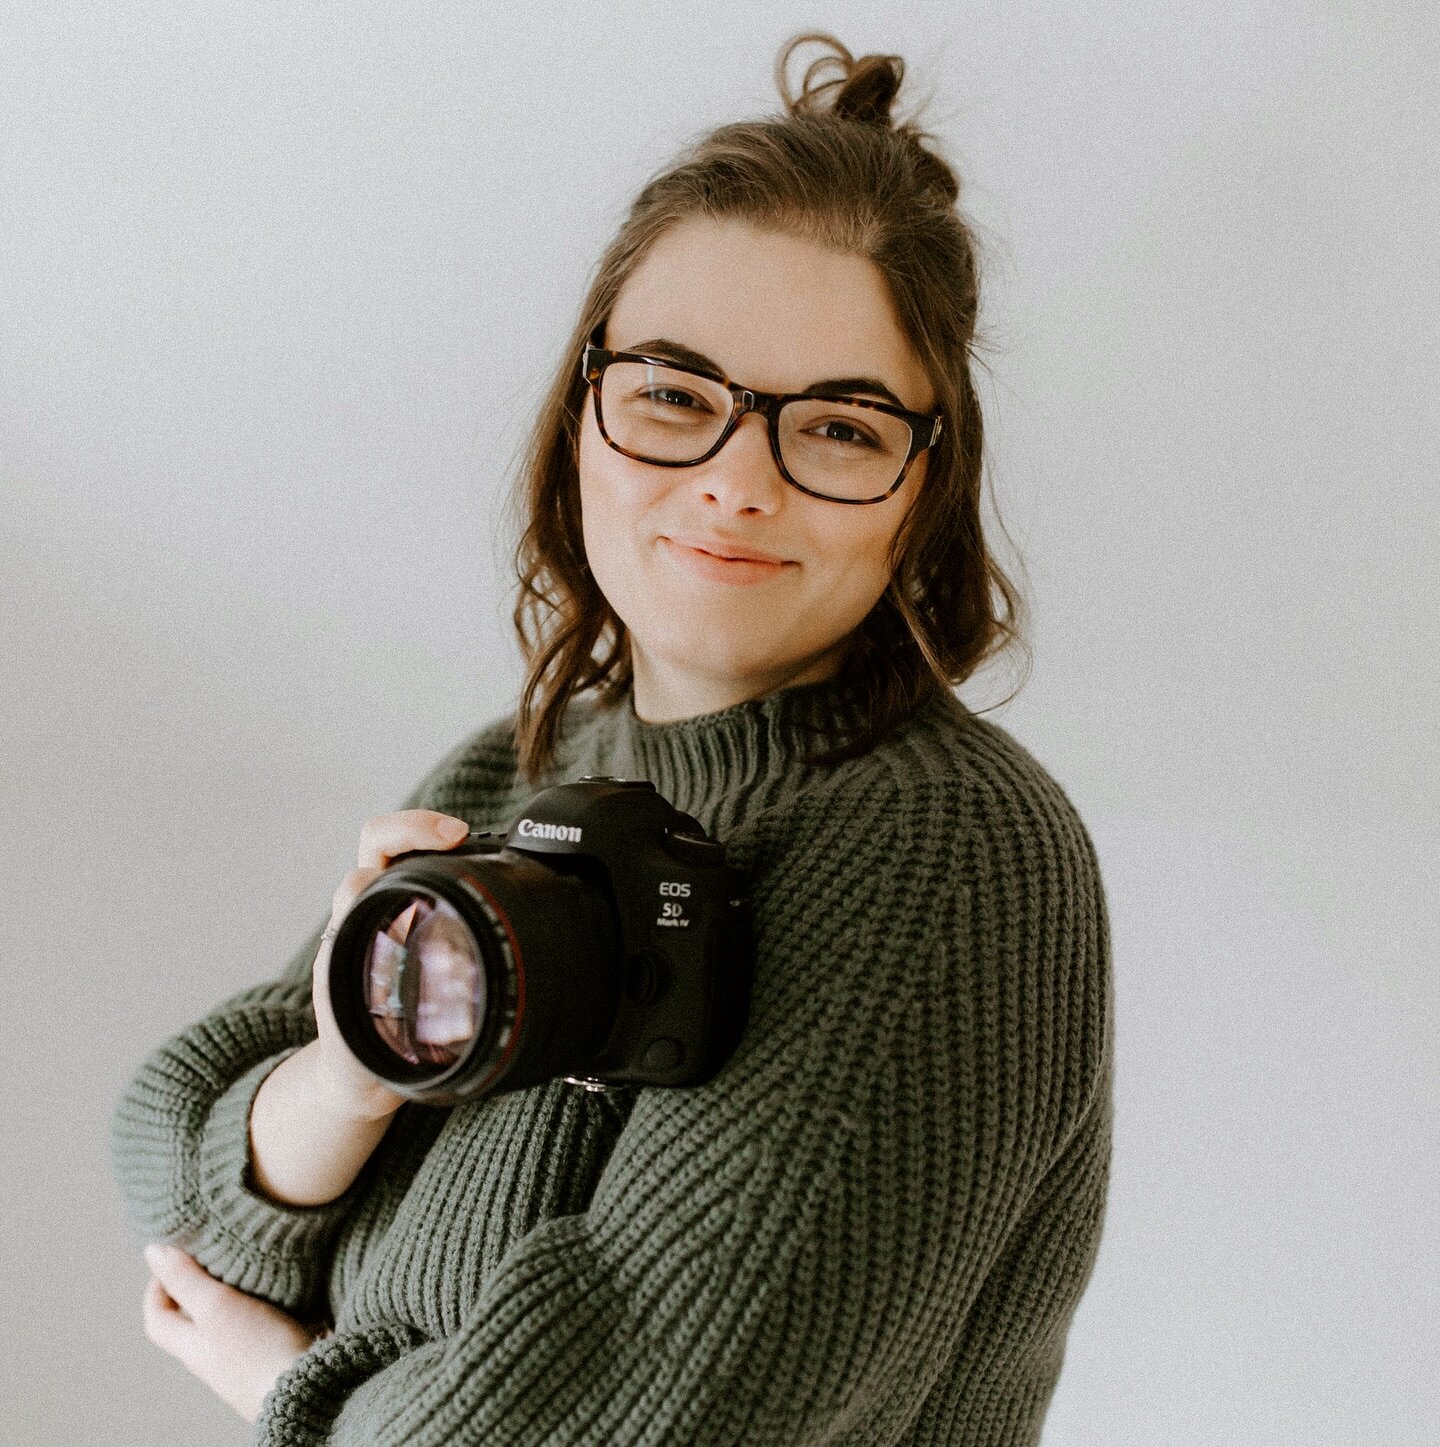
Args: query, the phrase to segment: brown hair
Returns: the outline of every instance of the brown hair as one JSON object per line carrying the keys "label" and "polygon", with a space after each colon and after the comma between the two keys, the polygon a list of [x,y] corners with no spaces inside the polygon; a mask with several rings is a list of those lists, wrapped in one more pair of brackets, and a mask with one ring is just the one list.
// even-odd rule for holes
{"label": "brown hair", "polygon": [[[1021,629],[1024,600],[988,552],[979,519],[984,425],[971,374],[978,304],[978,272],[973,228],[958,213],[959,182],[913,121],[895,124],[889,113],[905,71],[899,55],[856,57],[829,34],[801,34],[788,41],[777,58],[776,79],[786,112],[778,117],[722,125],[701,138],[643,188],[603,256],[524,453],[512,504],[525,524],[515,554],[519,591],[513,615],[526,668],[516,725],[519,766],[533,782],[552,761],[569,698],[593,687],[603,703],[619,703],[633,679],[627,632],[590,573],[583,546],[577,456],[586,385],[577,363],[585,338],[607,317],[625,283],[660,236],[687,217],[733,218],[870,259],[884,275],[903,331],[929,376],[945,426],[891,549],[891,581],[871,612],[852,634],[839,676],[856,698],[867,727],[810,758],[827,764],[868,750],[936,692],[967,679],[985,660],[1015,644],[1029,654]],[[807,68],[798,98],[787,85],[786,66],[796,47],[817,40],[831,49]]]}

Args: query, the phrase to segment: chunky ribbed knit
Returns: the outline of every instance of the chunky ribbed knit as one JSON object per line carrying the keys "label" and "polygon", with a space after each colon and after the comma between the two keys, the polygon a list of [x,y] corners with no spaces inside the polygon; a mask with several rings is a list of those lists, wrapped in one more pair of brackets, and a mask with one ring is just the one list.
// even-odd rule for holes
{"label": "chunky ribbed knit", "polygon": [[1110,1163],[1113,1037],[1109,935],[1101,877],[1090,837],[1061,787],[1009,733],[943,694],[867,755],[826,768],[800,764],[805,719],[845,716],[849,706],[832,684],[797,686],[699,718],[659,726],[638,721],[631,705],[571,704],[557,768],[533,787],[517,779],[511,718],[488,726],[449,755],[405,802],[501,830],[540,786],[589,773],[644,778],[720,837],[753,880],[757,961],[750,1019],[737,1053],[702,1087],[591,1092],[560,1081],[445,1110],[406,1103],[354,1185],[333,1204],[297,1209],[264,1199],[248,1174],[248,1110],[265,1073],[314,1034],[309,977],[320,925],[277,981],[242,993],[151,1056],[123,1096],[113,1123],[115,1166],[144,1238],[174,1240],[224,1280],[334,1328],[277,1381],[256,1428],[263,1444],[406,1444],[684,1444],[1034,1444],[1099,1243]]}

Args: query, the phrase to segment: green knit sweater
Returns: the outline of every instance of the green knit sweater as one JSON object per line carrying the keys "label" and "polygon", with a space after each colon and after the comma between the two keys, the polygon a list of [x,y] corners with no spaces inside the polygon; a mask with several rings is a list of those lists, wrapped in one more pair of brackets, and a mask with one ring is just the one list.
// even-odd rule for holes
{"label": "green knit sweater", "polygon": [[1008,733],[944,693],[867,755],[826,768],[801,765],[804,718],[849,716],[834,686],[800,685],[699,718],[653,726],[621,706],[571,703],[557,767],[536,786],[516,779],[512,718],[488,726],[451,753],[404,803],[466,818],[473,828],[503,829],[538,787],[589,773],[646,779],[720,838],[753,880],[756,973],[748,1028],[734,1057],[704,1086],[591,1091],[560,1081],[444,1110],[407,1102],[351,1189],[330,1205],[295,1209],[264,1198],[249,1177],[247,1113],[263,1076],[314,1034],[309,977],[320,925],[277,980],[241,993],[149,1057],[121,1099],[112,1126],[116,1170],[143,1238],[175,1241],[226,1282],[335,1327],[277,1381],[256,1428],[263,1444],[406,1444],[684,1444],[1015,1444],[1036,1442],[1061,1366],[1068,1326],[1093,1268],[1102,1226],[1111,1147],[1112,987],[1106,902],[1092,841],[1061,787]]}

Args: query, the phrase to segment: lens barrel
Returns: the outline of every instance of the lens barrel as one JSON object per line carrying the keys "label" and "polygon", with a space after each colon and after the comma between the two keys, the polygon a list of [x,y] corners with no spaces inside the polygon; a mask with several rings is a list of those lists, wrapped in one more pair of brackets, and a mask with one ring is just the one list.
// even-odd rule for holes
{"label": "lens barrel", "polygon": [[[330,999],[342,1038],[358,1060],[399,1094],[439,1105],[541,1082],[594,1055],[603,1043],[619,1006],[624,974],[620,940],[603,882],[589,876],[582,859],[569,871],[499,847],[490,836],[473,836],[470,847],[405,855],[361,893],[338,928],[329,965]],[[545,968],[527,969],[527,957],[544,960]]]}

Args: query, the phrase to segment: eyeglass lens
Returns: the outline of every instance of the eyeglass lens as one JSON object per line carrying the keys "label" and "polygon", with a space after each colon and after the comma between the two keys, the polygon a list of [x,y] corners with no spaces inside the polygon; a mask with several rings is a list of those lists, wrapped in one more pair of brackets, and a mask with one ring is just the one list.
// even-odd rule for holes
{"label": "eyeglass lens", "polygon": [[[821,398],[802,398],[786,402],[779,412],[779,450],[792,479],[807,489],[845,499],[865,499],[885,494],[897,480],[911,447],[909,423],[878,410]],[[605,368],[599,392],[604,429],[615,445],[645,460],[675,463],[693,462],[710,450],[730,419],[734,398],[724,385],[694,374],[647,363],[614,360]]]}

